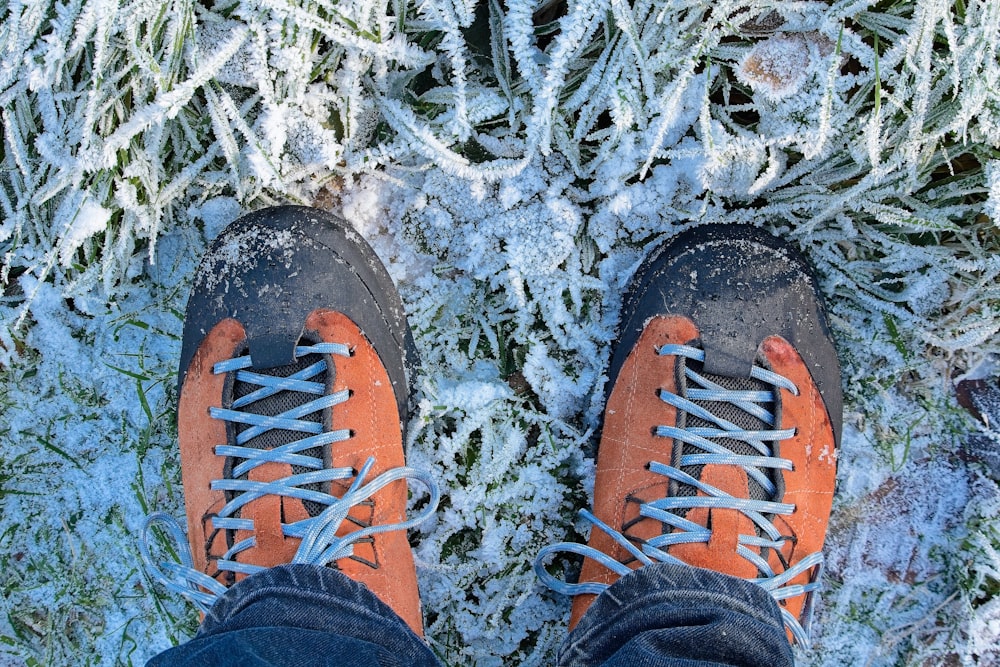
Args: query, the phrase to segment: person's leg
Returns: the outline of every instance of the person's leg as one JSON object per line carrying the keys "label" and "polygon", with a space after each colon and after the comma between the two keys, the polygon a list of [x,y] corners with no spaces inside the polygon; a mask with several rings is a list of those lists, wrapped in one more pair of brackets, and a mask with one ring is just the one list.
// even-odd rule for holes
{"label": "person's leg", "polygon": [[[812,598],[819,585],[822,547],[831,508],[842,410],[839,366],[813,276],[803,259],[788,245],[759,229],[716,225],[690,230],[656,249],[637,273],[625,301],[620,332],[609,370],[609,393],[597,463],[593,512],[582,512],[593,525],[588,545],[560,544],[542,550],[535,569],[554,590],[574,595],[570,636],[562,653],[562,664],[775,665],[791,664],[790,640],[807,642]],[[585,556],[578,584],[555,581],[543,566],[552,554],[565,550]]]}
{"label": "person's leg", "polygon": [[710,665],[723,665],[735,667],[792,667],[792,653],[777,604],[762,588],[739,579],[708,570],[670,563],[655,563],[624,576],[597,598],[569,635],[560,651],[558,664],[563,667],[638,667],[655,665],[661,667],[704,667]]}
{"label": "person's leg", "polygon": [[148,663],[149,667],[178,667],[193,665],[268,667],[323,666],[437,667],[439,663],[428,647],[397,614],[364,586],[333,569],[312,565],[286,565],[267,569],[231,587],[218,599],[204,619],[195,638],[160,654]]}
{"label": "person's leg", "polygon": [[[395,656],[407,664],[432,664],[433,656],[422,643],[422,619],[413,558],[406,531],[434,512],[439,494],[430,475],[405,466],[403,446],[410,374],[417,359],[399,296],[373,250],[341,220],[313,208],[283,207],[251,213],[230,225],[212,245],[200,265],[187,306],[179,378],[178,434],[188,530],[186,536],[176,520],[160,513],[148,517],[141,547],[147,568],[167,589],[190,598],[207,617],[195,640],[154,659],[153,664],[204,664],[219,659],[245,664],[334,664],[341,658],[375,660]],[[155,528],[165,530],[182,562],[154,563]],[[430,490],[430,498],[415,515],[407,518],[408,484],[413,478]]]}

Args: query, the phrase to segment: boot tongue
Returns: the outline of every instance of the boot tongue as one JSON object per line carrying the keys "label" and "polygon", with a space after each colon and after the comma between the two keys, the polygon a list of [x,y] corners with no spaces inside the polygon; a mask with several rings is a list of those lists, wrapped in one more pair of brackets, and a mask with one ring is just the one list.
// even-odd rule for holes
{"label": "boot tongue", "polygon": [[[712,535],[707,543],[678,544],[669,549],[670,554],[693,566],[711,569],[742,578],[755,578],[758,574],[756,568],[744,557],[737,555],[740,535],[760,535],[761,531],[751,519],[738,510],[710,508],[671,510],[690,521],[709,529]],[[665,497],[707,496],[691,485],[665,480],[648,487],[634,490],[628,497],[623,532],[637,540],[648,540],[672,529],[667,525],[639,515],[639,508],[642,503]],[[722,464],[679,465],[683,472],[735,498],[762,500],[775,500],[760,483],[748,475],[741,466]],[[767,383],[751,378],[737,378],[706,374],[698,362],[687,362],[693,372],[708,382],[702,383],[685,375],[685,360],[679,359],[678,377],[683,377],[681,391],[685,394],[690,388],[708,388],[708,383],[733,391],[773,391]],[[773,428],[760,419],[728,401],[694,401],[714,416],[744,430],[759,431]],[[737,455],[758,456],[762,453],[742,440],[716,437],[710,439]],[[682,428],[720,428],[718,424],[687,413],[679,412],[677,424]],[[695,445],[675,441],[673,466],[678,466],[681,456],[706,453],[703,449]],[[763,469],[764,473],[775,483],[774,470]],[[764,405],[766,409],[773,410],[773,405]]]}
{"label": "boot tongue", "polygon": [[[744,579],[757,577],[757,569],[751,562],[737,554],[740,535],[756,535],[756,525],[744,514],[736,509],[700,508],[689,509],[685,518],[710,529],[711,535],[707,543],[678,544],[670,549],[669,553],[690,565],[716,571]],[[746,472],[738,466],[708,464],[703,467],[701,481],[733,496],[746,498],[748,491],[748,478]],[[698,491],[698,496],[708,495]]]}
{"label": "boot tongue", "polygon": [[[711,569],[742,578],[755,578],[758,574],[756,567],[738,552],[740,535],[761,537],[762,532],[752,519],[739,510],[701,507],[669,510],[709,530],[710,536],[707,542],[676,544],[668,548],[670,554],[694,566]],[[688,431],[695,428],[756,431],[767,431],[774,427],[729,401],[694,400],[688,393],[693,389],[763,392],[772,392],[774,388],[765,382],[750,377],[738,378],[714,375],[703,372],[701,363],[678,357],[676,373],[679,394],[696,404],[710,415],[733,426],[724,428],[715,422],[678,409],[676,425]],[[766,501],[780,500],[740,465],[720,463],[681,465],[682,456],[708,453],[704,448],[674,439],[670,465],[733,498]],[[633,489],[626,497],[621,532],[639,544],[675,530],[669,524],[640,514],[642,505],[667,497],[679,498],[709,495],[688,484],[654,474],[645,485]],[[741,439],[725,437],[710,437],[712,442],[739,456],[769,456]],[[772,468],[757,469],[780,491],[781,486]],[[775,405],[760,404],[765,409],[774,413]],[[750,551],[759,551],[759,547],[749,546]]]}
{"label": "boot tongue", "polygon": [[[254,520],[254,531],[236,531],[236,542],[252,537],[256,539],[255,546],[239,556],[239,561],[263,567],[271,567],[292,561],[300,540],[284,537],[282,523],[291,523],[305,519],[308,515],[299,501],[274,494],[269,494],[250,502],[241,509],[241,517]],[[262,483],[275,482],[292,474],[291,466],[284,463],[268,462],[250,471],[248,475],[249,479]]]}
{"label": "boot tongue", "polygon": [[[741,429],[751,431],[761,431],[773,428],[760,419],[731,403],[710,401],[694,401],[715,416],[734,424]],[[703,373],[699,362],[688,362],[689,366],[703,378],[727,390],[742,391],[770,391],[774,389],[765,382],[750,377],[740,378]],[[757,456],[762,454],[746,442],[730,438],[712,438],[713,441],[738,455]],[[748,487],[741,490],[741,497],[757,500],[774,500],[761,484],[752,478],[748,478]],[[685,428],[718,428],[717,424],[709,422],[691,414],[686,414],[678,418],[685,420],[679,425]],[[690,496],[695,494],[695,489],[687,484],[673,483],[671,490],[671,496]],[[697,479],[702,479],[704,465],[681,466],[682,471]],[[684,443],[680,455],[700,454],[705,452],[700,447]],[[775,483],[774,470],[766,470],[762,470]],[[696,386],[696,382],[686,378],[686,389]],[[769,409],[773,410],[773,406],[765,406]]]}
{"label": "boot tongue", "polygon": [[[708,543],[679,544],[670,550],[670,554],[694,566],[710,569],[741,578],[752,578],[759,576],[756,567],[744,557],[736,555],[740,535],[760,535],[760,530],[754,522],[741,511],[730,509],[706,508],[692,508],[680,513],[688,520],[707,528],[712,532]],[[740,466],[720,464],[681,466],[683,471],[702,482],[736,498],[759,500],[773,500],[767,490]],[[732,403],[721,401],[700,401],[694,401],[714,416],[743,430],[760,431],[771,428],[767,423]],[[699,362],[689,362],[691,369],[707,382],[732,391],[772,391],[772,387],[761,381],[750,377],[740,378],[705,373]],[[743,440],[722,437],[711,440],[737,455],[758,456],[762,453]],[[679,423],[685,428],[720,428],[717,424],[688,413],[679,416]],[[672,483],[671,496],[705,496],[708,495],[687,484]],[[680,456],[705,453],[699,446],[685,443],[680,448]],[[699,381],[685,376],[684,392],[694,387],[707,388]],[[764,469],[765,474],[774,482],[773,471]]]}
{"label": "boot tongue", "polygon": [[[285,390],[249,404],[243,409],[265,416],[275,416],[294,408],[317,397],[311,394]],[[310,381],[325,385],[329,384],[335,369],[331,360],[319,354],[309,354],[295,360],[292,364],[276,368],[253,371],[264,375],[287,377],[326,359],[328,368],[318,375],[311,377]],[[280,429],[270,429],[247,441],[244,446],[249,448],[271,450],[303,438],[306,434],[300,432]],[[260,389],[259,385],[234,378],[232,391],[233,401],[238,400]],[[301,503],[310,516],[317,516],[325,507],[311,501],[295,501],[286,498],[286,503]],[[298,417],[299,420],[323,423],[324,417],[322,410]],[[322,446],[302,450],[301,454],[320,459],[325,458]],[[249,424],[235,423],[233,427],[236,436],[251,428]],[[286,474],[309,472],[307,468],[297,465],[288,467]],[[323,491],[323,484],[315,483],[300,486],[312,490]],[[243,460],[228,460],[228,470]],[[236,495],[228,492],[227,501]],[[301,345],[309,345],[309,341],[302,341]]]}

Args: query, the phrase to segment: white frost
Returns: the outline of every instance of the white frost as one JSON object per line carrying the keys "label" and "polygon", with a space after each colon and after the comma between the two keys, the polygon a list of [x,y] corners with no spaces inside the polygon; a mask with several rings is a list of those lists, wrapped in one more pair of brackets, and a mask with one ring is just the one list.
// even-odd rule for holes
{"label": "white frost", "polygon": [[60,242],[59,260],[64,267],[68,267],[72,264],[76,250],[80,248],[87,239],[104,230],[112,215],[112,211],[101,206],[90,198],[85,198],[76,214],[61,237]]}

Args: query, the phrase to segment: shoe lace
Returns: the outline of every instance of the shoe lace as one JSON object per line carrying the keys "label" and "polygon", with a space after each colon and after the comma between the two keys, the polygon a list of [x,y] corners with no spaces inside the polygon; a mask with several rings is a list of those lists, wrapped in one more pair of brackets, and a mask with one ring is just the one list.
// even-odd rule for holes
{"label": "shoe lace", "polygon": [[[696,449],[698,453],[682,453],[677,467],[651,460],[649,471],[701,491],[704,495],[672,496],[642,503],[638,515],[671,526],[674,530],[645,541],[639,546],[587,510],[580,510],[581,517],[608,535],[642,565],[664,562],[684,565],[683,561],[666,552],[671,546],[687,543],[708,543],[712,530],[684,518],[684,513],[691,508],[735,509],[750,519],[757,528],[757,535],[739,535],[737,553],[755,566],[760,576],[747,580],[764,588],[776,601],[806,595],[802,621],[780,606],[783,622],[798,643],[808,647],[814,593],[820,587],[823,559],[821,552],[810,554],[781,572],[776,572],[761,554],[763,549],[774,549],[779,555],[788,538],[782,535],[767,515],[790,515],[796,510],[793,504],[737,497],[697,479],[680,468],[710,464],[739,466],[745,470],[749,479],[758,483],[768,497],[774,497],[778,489],[763,469],[792,470],[792,461],[775,456],[769,443],[787,439],[795,435],[795,429],[749,430],[713,413],[697,402],[712,402],[734,406],[770,426],[775,425],[775,416],[767,406],[775,401],[774,391],[727,389],[687,366],[684,375],[695,387],[686,389],[686,397],[664,391],[659,395],[665,403],[696,417],[711,425],[690,427],[658,426],[656,435],[677,440]],[[544,547],[535,559],[534,568],[541,581],[554,591],[566,595],[599,594],[609,587],[600,582],[568,583],[549,574],[544,565],[549,557],[562,551],[590,558],[620,576],[633,572],[632,568],[587,545],[565,542]],[[789,379],[754,364],[751,373],[752,378],[798,395],[798,389]],[[659,355],[681,356],[694,361],[704,361],[704,350],[685,345],[663,345]],[[750,446],[756,454],[738,454],[717,441],[723,439],[735,440]],[[811,571],[808,584],[788,584],[802,573]]]}
{"label": "shoe lace", "polygon": [[[325,565],[353,555],[353,544],[380,533],[410,529],[433,515],[441,496],[438,485],[427,472],[405,466],[390,469],[369,480],[375,458],[370,456],[358,472],[348,467],[326,468],[322,456],[311,456],[303,452],[352,437],[348,429],[323,431],[323,424],[300,418],[349,400],[349,390],[327,394],[325,384],[311,380],[327,370],[325,358],[283,378],[250,371],[251,361],[247,355],[214,364],[213,374],[236,372],[236,380],[261,387],[233,402],[231,408],[210,408],[211,417],[248,426],[235,437],[236,445],[217,445],[215,455],[244,459],[226,479],[212,480],[211,489],[236,493],[211,520],[214,529],[254,531],[254,520],[237,516],[243,505],[267,495],[280,495],[324,506],[321,512],[306,519],[282,525],[283,535],[302,540],[291,563]],[[167,513],[157,512],[147,516],[139,543],[141,557],[149,573],[171,592],[187,597],[204,613],[228,587],[195,567],[191,549],[182,525]],[[403,479],[420,481],[429,491],[430,499],[417,515],[401,522],[359,527],[338,538],[337,533],[353,507],[366,502],[383,487]],[[320,396],[274,415],[262,415],[240,409],[282,391],[293,391]],[[266,568],[237,561],[237,555],[257,545],[253,535],[232,545],[216,563],[219,570],[248,575]],[[310,470],[267,483],[241,478],[252,469],[269,462],[279,462]],[[274,429],[304,433],[305,437],[271,449],[259,449],[245,446],[250,440]],[[312,354],[350,356],[349,347],[336,343],[320,343],[295,347],[296,359]],[[157,525],[164,531],[169,541],[167,549],[179,562],[156,562],[151,553]],[[354,478],[347,491],[339,497],[303,486]]]}

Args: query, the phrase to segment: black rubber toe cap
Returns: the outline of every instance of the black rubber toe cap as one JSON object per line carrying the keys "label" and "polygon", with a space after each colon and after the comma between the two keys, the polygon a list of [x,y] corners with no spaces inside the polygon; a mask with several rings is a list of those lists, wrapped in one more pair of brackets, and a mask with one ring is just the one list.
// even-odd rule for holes
{"label": "black rubber toe cap", "polygon": [[402,419],[407,415],[408,377],[417,357],[401,300],[384,266],[369,245],[346,222],[321,210],[298,206],[285,206],[261,210],[247,215],[229,225],[211,245],[198,270],[187,306],[178,382],[181,386],[193,355],[207,332],[222,319],[233,318],[241,322],[247,333],[249,352],[255,369],[263,369],[294,363],[294,348],[303,332],[306,316],[320,307],[344,313],[359,326],[381,357],[393,385]]}
{"label": "black rubber toe cap", "polygon": [[625,299],[618,340],[609,371],[610,387],[648,320],[658,315],[679,315],[689,317],[699,329],[705,355],[704,372],[731,377],[748,377],[761,342],[770,335],[780,335],[792,344],[801,355],[824,398],[839,444],[842,421],[842,394],[839,364],[814,276],[804,258],[788,244],[759,228],[731,225],[706,225],[685,231],[655,249],[638,270]]}

